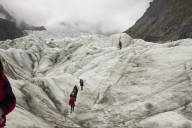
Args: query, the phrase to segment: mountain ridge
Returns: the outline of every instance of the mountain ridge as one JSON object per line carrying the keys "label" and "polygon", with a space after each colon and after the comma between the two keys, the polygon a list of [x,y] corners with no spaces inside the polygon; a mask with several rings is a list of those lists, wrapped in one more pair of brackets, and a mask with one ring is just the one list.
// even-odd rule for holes
{"label": "mountain ridge", "polygon": [[17,28],[15,23],[7,20],[3,19],[0,18],[0,40],[14,39],[20,37],[24,36],[24,33],[21,29]]}
{"label": "mountain ridge", "polygon": [[125,31],[128,34],[134,38],[139,38],[143,39],[147,41],[155,42],[162,41],[176,40],[188,38],[192,38],[192,1],[190,0],[154,0],[154,1],[150,3],[150,6],[141,18],[129,29]]}
{"label": "mountain ridge", "polygon": [[47,29],[43,26],[33,26],[28,24],[24,22],[22,22],[18,24],[16,18],[13,16],[0,4],[0,12],[1,16],[0,21],[0,40],[14,39],[17,38],[24,36],[25,34],[24,30],[28,30],[39,31],[45,30]]}

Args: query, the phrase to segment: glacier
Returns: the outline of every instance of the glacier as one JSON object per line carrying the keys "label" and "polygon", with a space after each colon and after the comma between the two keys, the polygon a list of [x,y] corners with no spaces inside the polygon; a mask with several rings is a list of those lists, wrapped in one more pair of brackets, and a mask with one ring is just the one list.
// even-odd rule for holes
{"label": "glacier", "polygon": [[[146,42],[140,39],[133,39],[128,35],[123,33],[115,34],[110,36],[98,35],[81,35],[77,37],[49,37],[45,34],[40,37],[32,33],[30,35],[12,40],[0,41],[0,56],[5,66],[5,70],[17,99],[17,106],[15,110],[8,115],[7,127],[10,128],[192,128],[192,65],[192,39],[187,39],[163,43]],[[79,91],[75,108],[75,112],[71,114],[68,102],[70,93],[75,85],[79,85],[79,78],[85,80],[85,86],[83,91]],[[118,47],[119,38],[123,44],[121,51]]]}

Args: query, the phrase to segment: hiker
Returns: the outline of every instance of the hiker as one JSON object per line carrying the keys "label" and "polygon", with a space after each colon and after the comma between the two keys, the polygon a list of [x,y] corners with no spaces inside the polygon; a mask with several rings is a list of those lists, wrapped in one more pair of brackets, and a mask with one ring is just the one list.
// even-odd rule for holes
{"label": "hiker", "polygon": [[119,43],[118,46],[119,44],[119,49],[122,49],[122,43],[119,39]]}
{"label": "hiker", "polygon": [[83,79],[80,79],[80,82],[81,90],[83,90],[84,83]]}
{"label": "hiker", "polygon": [[6,124],[6,115],[8,114],[15,108],[16,104],[16,100],[15,95],[14,95],[10,84],[9,81],[4,73],[4,70],[3,65],[0,59],[0,128],[4,128],[4,127]]}
{"label": "hiker", "polygon": [[71,106],[71,113],[74,112],[75,103],[76,99],[75,93],[73,91],[70,95],[69,105]]}
{"label": "hiker", "polygon": [[77,98],[78,90],[78,88],[76,84],[73,89],[74,95],[75,93],[75,98]]}

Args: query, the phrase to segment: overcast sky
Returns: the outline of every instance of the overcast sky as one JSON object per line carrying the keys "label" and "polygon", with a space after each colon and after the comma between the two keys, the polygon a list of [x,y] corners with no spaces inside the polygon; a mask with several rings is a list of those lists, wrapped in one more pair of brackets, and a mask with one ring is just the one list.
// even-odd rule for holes
{"label": "overcast sky", "polygon": [[50,29],[57,28],[61,28],[60,24],[68,29],[74,29],[93,32],[95,31],[108,32],[121,32],[125,30],[131,26],[135,23],[137,19],[141,17],[148,7],[151,0],[0,0],[0,3],[7,9],[8,9],[11,14],[16,16],[19,22],[23,20],[27,23],[35,25],[43,25]]}

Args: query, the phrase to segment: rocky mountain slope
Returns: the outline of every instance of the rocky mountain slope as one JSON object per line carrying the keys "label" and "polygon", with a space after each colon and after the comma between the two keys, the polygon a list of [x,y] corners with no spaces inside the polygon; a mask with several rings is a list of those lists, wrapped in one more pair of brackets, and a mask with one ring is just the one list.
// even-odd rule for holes
{"label": "rocky mountain slope", "polygon": [[24,35],[23,31],[16,26],[15,19],[13,19],[13,17],[6,11],[2,5],[0,5],[0,40],[14,39],[20,37]]}
{"label": "rocky mountain slope", "polygon": [[6,11],[2,5],[0,5],[0,15],[3,17],[0,17],[1,18],[3,18],[9,20],[9,21],[13,20],[12,16]]}
{"label": "rocky mountain slope", "polygon": [[16,27],[16,24],[13,22],[3,19],[0,18],[0,40],[14,39],[20,37],[24,35],[23,31]]}
{"label": "rocky mountain slope", "polygon": [[139,38],[143,39],[147,41],[155,41],[153,42],[162,41],[175,40],[188,38],[192,38],[192,1],[190,0],[154,0],[150,5],[150,6],[143,16],[137,21],[135,25],[126,31],[126,32],[134,38]]}
{"label": "rocky mountain slope", "polygon": [[[17,108],[8,117],[7,124],[9,128],[192,128],[192,87],[191,83],[192,73],[192,40],[190,39],[176,41],[163,44],[151,43],[138,39],[133,39],[126,34],[116,34],[109,37],[98,35],[89,35],[72,38],[66,37],[60,40],[55,39],[50,42],[36,36],[31,35],[13,40],[0,41],[0,57],[3,61],[6,73],[9,78],[17,98]],[[68,105],[69,95],[75,84],[79,84],[79,78],[85,79],[85,86],[84,90],[79,92],[75,109],[75,113],[71,114],[69,112],[70,109]],[[124,48],[120,50],[117,48],[120,35]]]}
{"label": "rocky mountain slope", "polygon": [[20,37],[24,35],[24,30],[29,30],[40,31],[45,30],[47,29],[43,26],[34,26],[27,24],[24,22],[21,23],[16,25],[17,20],[16,19],[14,16],[10,15],[10,14],[0,3],[0,40],[14,39]]}
{"label": "rocky mountain slope", "polygon": [[21,23],[17,26],[22,30],[26,30],[39,31],[43,31],[47,29],[43,26],[36,26],[30,25],[24,22]]}

